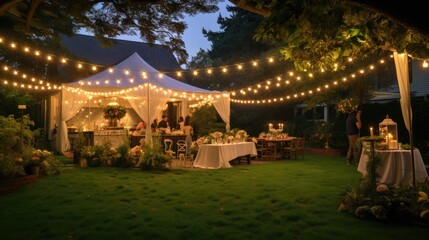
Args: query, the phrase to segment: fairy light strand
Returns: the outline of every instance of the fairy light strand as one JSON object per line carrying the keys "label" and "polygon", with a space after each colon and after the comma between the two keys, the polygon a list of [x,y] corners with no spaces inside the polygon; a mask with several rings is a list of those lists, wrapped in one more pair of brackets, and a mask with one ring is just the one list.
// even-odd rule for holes
{"label": "fairy light strand", "polygon": [[[264,104],[282,102],[290,100],[293,100],[311,95],[325,91],[337,87],[341,83],[345,83],[349,81],[349,79],[356,79],[358,75],[362,75],[366,73],[366,68],[369,71],[373,71],[375,68],[374,64],[372,64],[363,69],[361,69],[355,72],[341,78],[338,78],[341,80],[332,80],[324,84],[317,87],[290,94],[283,96],[265,99],[245,99],[231,98],[231,102],[235,103],[244,104]],[[382,59],[376,62],[380,64],[384,64],[386,62]],[[234,92],[230,95],[235,96],[238,95]]]}

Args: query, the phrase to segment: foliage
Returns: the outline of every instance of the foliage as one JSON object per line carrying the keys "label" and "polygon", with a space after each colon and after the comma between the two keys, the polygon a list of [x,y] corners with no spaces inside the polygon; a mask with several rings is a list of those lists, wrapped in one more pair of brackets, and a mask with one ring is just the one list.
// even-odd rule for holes
{"label": "foliage", "polygon": [[211,132],[218,131],[222,132],[225,128],[225,123],[221,119],[213,105],[206,104],[194,109],[192,116],[192,127],[196,136],[202,136],[207,135]]}
{"label": "foliage", "polygon": [[[0,104],[0,115],[3,116],[7,116],[12,114],[15,116],[21,116],[22,112],[22,111],[17,108],[18,105],[22,105],[23,104],[27,106],[27,109],[31,109],[35,106],[36,100],[33,96],[26,92],[20,91],[16,89],[0,88],[0,102],[3,104]],[[0,72],[0,76],[2,76],[1,74]],[[10,77],[5,77],[8,78]]]}
{"label": "foliage", "polygon": [[94,157],[96,154],[95,150],[95,146],[89,145],[83,147],[81,153],[81,157],[85,158]]}
{"label": "foliage", "polygon": [[52,39],[57,38],[59,33],[70,34],[82,28],[86,29],[99,38],[104,40],[106,45],[112,44],[104,38],[122,35],[135,35],[140,34],[141,39],[149,43],[160,43],[169,47],[179,59],[181,63],[185,63],[188,55],[185,50],[182,35],[186,27],[184,20],[185,15],[194,15],[200,13],[210,13],[218,10],[217,4],[220,0],[210,0],[162,1],[162,5],[155,1],[88,1],[84,0],[64,1],[48,1],[44,0],[35,2],[31,1],[16,1],[10,0],[3,2],[0,11],[1,28],[10,30],[7,35],[16,34],[26,35],[30,38]]}
{"label": "foliage", "polygon": [[134,164],[132,164],[132,160],[130,154],[130,150],[129,143],[127,142],[123,144],[119,146],[118,145],[117,151],[118,155],[117,156],[112,163],[112,166],[121,167],[130,167]]}
{"label": "foliage", "polygon": [[146,170],[163,170],[167,168],[167,164],[171,164],[171,160],[168,155],[164,153],[161,142],[158,137],[154,137],[153,140],[152,144],[145,144],[143,148],[143,153],[140,158],[139,163],[141,169]]}
{"label": "foliage", "polygon": [[[388,186],[383,184],[379,184],[374,187],[364,178],[357,187],[348,189],[338,206],[338,211],[350,213],[359,218],[389,221],[410,222],[414,221],[425,222],[429,222],[425,211],[429,209],[425,202],[417,200],[424,194],[421,194],[429,192],[429,185],[426,183],[420,183],[415,187],[403,185],[401,186]],[[419,215],[423,212],[423,216]]]}
{"label": "foliage", "polygon": [[43,161],[40,165],[41,169],[41,174],[44,175],[50,176],[51,175],[60,175],[64,164],[62,163],[57,159],[50,155],[50,156]]}
{"label": "foliage", "polygon": [[[235,71],[235,64],[238,62],[247,62],[252,59],[262,59],[279,55],[265,43],[261,42],[257,42],[252,39],[257,25],[262,21],[262,17],[235,7],[227,7],[230,17],[218,16],[218,22],[220,30],[216,32],[204,29],[203,33],[207,40],[211,42],[211,49],[207,50],[200,50],[194,58],[188,63],[188,68],[195,69],[206,68],[212,66],[222,67],[226,65],[231,65],[231,70],[228,69],[228,74],[218,71],[214,71],[210,74],[187,74],[186,78],[190,84],[201,87],[205,89],[218,90],[227,90],[236,89],[240,87],[247,86],[263,79],[271,78],[275,75],[284,74],[286,66],[291,64],[279,61],[278,57],[274,57],[275,62],[262,61],[258,61],[258,66],[254,67],[250,70],[248,65],[244,64],[242,71]],[[266,91],[261,91],[262,95]]]}
{"label": "foliage", "polygon": [[15,119],[13,115],[10,115],[7,117],[0,116],[0,142],[3,144],[0,144],[0,153],[15,155],[22,152],[25,147],[34,144],[34,134],[30,127],[34,125],[34,122],[30,120],[28,116],[26,115],[23,116],[23,122],[20,122]]}
{"label": "foliage", "polygon": [[347,99],[344,99],[337,104],[337,110],[339,113],[348,114],[352,113],[352,112],[356,111],[357,108],[359,104],[355,99],[349,98],[345,98]]}
{"label": "foliage", "polygon": [[[276,1],[270,1],[269,5],[265,0],[258,0],[264,8],[267,14],[262,23],[258,27],[255,39],[273,42],[278,46],[285,60],[293,61],[297,70],[318,70],[323,69],[336,70],[343,69],[347,64],[349,58],[363,58],[372,54],[377,54],[382,51],[390,51],[394,49],[400,52],[406,52],[416,57],[427,58],[429,53],[427,45],[427,37],[380,12],[354,4],[347,4],[347,1],[302,1],[298,0]],[[246,2],[250,5],[256,1],[239,1]]]}
{"label": "foliage", "polygon": [[7,179],[14,178],[27,175],[26,174],[24,169],[24,165],[22,162],[22,158],[14,158],[11,156],[5,155],[1,153],[0,154],[0,179]]}
{"label": "foliage", "polygon": [[119,105],[107,105],[103,110],[103,117],[106,119],[110,119],[115,118],[119,120],[123,118],[126,114],[126,110],[125,106]]}

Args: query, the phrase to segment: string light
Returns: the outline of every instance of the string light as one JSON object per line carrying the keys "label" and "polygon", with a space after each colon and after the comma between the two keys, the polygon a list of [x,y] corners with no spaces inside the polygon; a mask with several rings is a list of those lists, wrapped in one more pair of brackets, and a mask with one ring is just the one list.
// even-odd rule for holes
{"label": "string light", "polygon": [[[252,104],[256,103],[256,104],[277,102],[277,99],[282,99],[281,102],[284,99],[290,100],[292,95],[293,99],[298,99],[298,98],[307,96],[306,92],[310,95],[311,95],[315,92],[319,93],[324,91],[323,90],[323,89],[328,90],[332,87],[338,86],[339,84],[338,80],[333,80],[330,84],[328,83],[323,85],[322,87],[320,86],[314,89],[311,89],[303,91],[298,93],[294,93],[290,95],[280,97],[276,97],[268,99],[250,99],[242,100],[234,98],[231,98],[231,102],[242,104]],[[363,74],[365,73],[365,69],[360,69],[357,73]],[[375,69],[374,65],[372,64],[367,67],[371,70]],[[349,74],[352,78],[356,78],[356,73]],[[347,77],[343,77],[341,82],[345,82],[347,81]],[[383,59],[379,61],[380,64],[384,64],[384,60]],[[236,96],[233,93],[232,96]],[[247,88],[250,89],[250,87]],[[268,83],[267,86],[269,85]]]}
{"label": "string light", "polygon": [[[21,77],[24,81],[28,81],[28,78],[30,78],[32,82],[36,82],[36,78],[27,74],[28,73],[21,72],[15,69],[11,66],[4,65],[2,69],[7,73],[12,74],[14,76],[21,76]],[[41,86],[44,82],[43,80],[39,79],[39,83]],[[47,86],[51,85],[51,83],[47,82],[46,83]],[[12,71],[8,71],[12,69],[14,70]]]}
{"label": "string light", "polygon": [[[70,61],[74,62],[78,62],[80,63],[75,65],[80,69],[86,68],[86,65],[90,66],[91,69],[95,69],[104,68],[105,66],[100,65],[96,64],[83,62],[79,60],[80,61],[69,59],[62,57],[58,57],[54,54],[50,53],[43,53],[38,50],[32,50],[36,56],[42,55],[46,55],[48,61],[52,61],[58,59],[63,65]],[[245,67],[242,65],[250,64],[254,67],[258,65],[259,60],[255,60],[251,61],[242,63],[234,64],[222,67],[207,67],[211,69],[211,73],[214,73],[218,68],[221,72],[226,73],[225,68],[235,65],[239,71]],[[11,40],[9,46],[14,49],[18,49],[18,45],[24,45]],[[202,72],[206,72],[210,74],[206,69],[188,69],[181,72],[185,72],[189,71],[191,72],[195,71]],[[26,53],[31,52],[31,47],[27,46],[20,48]],[[8,41],[4,37],[0,37],[0,46],[8,46],[6,45],[2,44]],[[274,57],[267,57],[266,60],[270,63],[274,62]],[[420,59],[418,60],[424,60],[423,65],[424,68],[427,68],[428,66],[426,59]],[[350,63],[353,62],[353,58],[349,57],[346,61]],[[338,64],[335,62],[333,71],[338,68]],[[169,73],[173,74],[176,72],[163,72],[168,75]],[[314,74],[309,75],[310,78],[314,77]],[[326,69],[319,70],[322,72],[326,71]],[[390,56],[393,58],[393,55]],[[417,59],[419,58],[415,58],[413,59]],[[293,74],[293,72],[290,73]]]}

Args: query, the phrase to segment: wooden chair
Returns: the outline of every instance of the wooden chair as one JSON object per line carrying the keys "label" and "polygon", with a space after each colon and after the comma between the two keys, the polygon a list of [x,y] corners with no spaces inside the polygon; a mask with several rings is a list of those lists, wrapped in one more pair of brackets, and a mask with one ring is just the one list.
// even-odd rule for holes
{"label": "wooden chair", "polygon": [[266,148],[264,156],[271,160],[276,160],[281,157],[280,150],[277,142],[269,141],[265,141],[265,148]]}
{"label": "wooden chair", "polygon": [[266,145],[266,143],[265,139],[257,139],[256,148],[257,153],[257,157],[259,160],[263,160],[265,158],[270,158],[271,155],[270,150]]}
{"label": "wooden chair", "polygon": [[304,152],[305,138],[297,138],[296,145],[296,155],[297,157],[301,156],[301,158],[304,158]]}
{"label": "wooden chair", "polygon": [[296,154],[297,138],[292,138],[289,144],[289,145],[282,148],[282,152],[283,158],[291,159],[293,154],[294,156],[295,160],[297,156]]}

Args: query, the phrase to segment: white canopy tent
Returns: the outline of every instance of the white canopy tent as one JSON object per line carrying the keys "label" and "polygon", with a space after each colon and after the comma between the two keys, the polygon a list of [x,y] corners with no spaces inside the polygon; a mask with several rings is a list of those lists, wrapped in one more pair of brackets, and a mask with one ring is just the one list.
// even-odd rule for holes
{"label": "white canopy tent", "polygon": [[[60,121],[58,151],[63,152],[70,148],[66,122],[72,118],[80,109],[98,97],[113,97],[125,99],[136,112],[145,122],[149,123],[159,115],[164,105],[171,99],[180,100],[186,103],[191,102],[208,102],[212,103],[223,120],[226,124],[226,130],[230,130],[230,96],[228,92],[211,91],[192,86],[172,78],[161,73],[150,65],[136,53],[134,53],[116,65],[92,76],[73,83],[65,84],[62,87],[60,100],[61,106],[59,115]],[[151,131],[146,131],[146,136],[145,138],[148,143],[151,139]]]}

